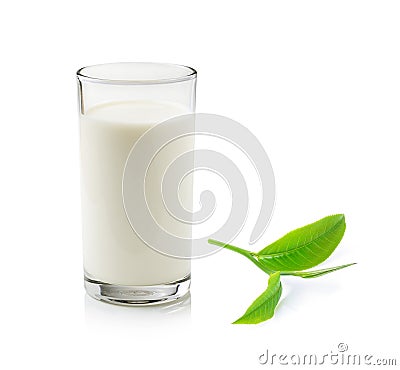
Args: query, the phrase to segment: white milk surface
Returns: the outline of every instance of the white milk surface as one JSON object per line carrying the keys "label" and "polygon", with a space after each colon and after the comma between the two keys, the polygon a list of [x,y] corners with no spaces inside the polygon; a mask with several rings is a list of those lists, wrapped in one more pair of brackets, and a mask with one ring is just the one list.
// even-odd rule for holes
{"label": "white milk surface", "polygon": [[[86,275],[91,279],[113,284],[128,285],[147,285],[165,283],[180,279],[190,273],[190,261],[165,256],[153,250],[142,242],[132,229],[125,214],[122,197],[122,180],[125,163],[135,141],[151,126],[174,116],[189,112],[183,106],[147,101],[137,101],[135,102],[118,102],[99,105],[88,110],[80,119],[81,149],[83,240],[84,267]],[[154,181],[159,181],[169,159],[173,159],[174,151],[165,154],[162,161],[153,169]],[[160,186],[155,183],[148,195],[149,204],[156,203],[160,197]]]}

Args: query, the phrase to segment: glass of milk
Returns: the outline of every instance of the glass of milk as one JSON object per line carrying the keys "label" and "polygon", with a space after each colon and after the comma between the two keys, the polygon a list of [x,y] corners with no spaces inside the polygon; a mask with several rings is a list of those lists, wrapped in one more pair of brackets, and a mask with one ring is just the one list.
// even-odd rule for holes
{"label": "glass of milk", "polygon": [[[152,249],[139,238],[127,218],[123,204],[122,186],[125,164],[133,146],[140,136],[154,125],[174,117],[195,112],[196,71],[189,67],[179,65],[155,63],[111,63],[80,68],[77,73],[79,100],[82,204],[84,273],[85,289],[90,296],[106,302],[127,305],[142,305],[162,303],[181,298],[190,291],[190,259],[179,259],[162,254]],[[162,188],[156,184],[151,187],[150,200],[158,198]],[[166,169],[160,167],[153,170],[156,180]]]}

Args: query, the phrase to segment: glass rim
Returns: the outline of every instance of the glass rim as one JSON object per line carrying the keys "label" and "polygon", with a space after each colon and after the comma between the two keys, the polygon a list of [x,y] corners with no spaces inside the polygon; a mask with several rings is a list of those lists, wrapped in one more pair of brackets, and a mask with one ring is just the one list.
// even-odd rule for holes
{"label": "glass rim", "polygon": [[[148,62],[117,62],[115,63],[105,63],[86,66],[77,70],[76,75],[79,80],[82,81],[105,84],[126,85],[141,85],[166,84],[188,81],[197,78],[197,72],[194,68],[184,65],[170,63]],[[142,66],[146,65],[156,67],[156,66],[174,68],[179,69],[186,72],[180,75],[161,78],[117,78],[98,76],[94,73],[88,73],[88,70],[95,68],[118,66],[119,65],[123,65]]]}

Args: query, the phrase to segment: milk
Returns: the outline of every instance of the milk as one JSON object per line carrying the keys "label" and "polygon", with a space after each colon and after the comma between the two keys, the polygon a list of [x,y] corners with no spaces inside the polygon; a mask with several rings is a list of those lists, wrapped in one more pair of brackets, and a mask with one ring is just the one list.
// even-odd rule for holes
{"label": "milk", "polygon": [[[82,190],[83,248],[85,274],[90,279],[107,283],[122,285],[149,285],[166,283],[181,279],[190,273],[190,261],[166,256],[155,251],[142,242],[129,224],[124,208],[122,196],[122,180],[125,163],[133,145],[143,133],[155,124],[178,115],[189,113],[188,109],[182,106],[162,102],[148,101],[126,101],[98,105],[87,110],[80,117]],[[154,182],[150,181],[151,189],[147,195],[149,204],[156,204],[160,197],[160,188],[157,183],[161,178],[167,164],[180,149],[175,149],[163,153],[162,159],[152,170]],[[168,224],[171,232],[188,232],[181,227]],[[153,211],[162,219],[166,219],[162,210],[154,206]],[[190,146],[190,142],[185,142],[181,146]]]}

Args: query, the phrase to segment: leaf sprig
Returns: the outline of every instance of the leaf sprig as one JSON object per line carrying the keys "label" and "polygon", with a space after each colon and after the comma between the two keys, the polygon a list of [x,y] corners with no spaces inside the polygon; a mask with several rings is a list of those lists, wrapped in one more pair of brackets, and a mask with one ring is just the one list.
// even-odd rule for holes
{"label": "leaf sprig", "polygon": [[254,301],[243,315],[232,324],[256,324],[272,318],[282,292],[282,285],[279,276],[288,275],[304,278],[312,278],[319,277],[355,264],[353,263],[317,270],[305,271],[322,263],[332,254],[342,239],[346,228],[345,218],[343,214],[328,216],[320,220],[290,232],[258,252],[253,252],[225,243],[211,239],[207,240],[211,244],[219,246],[241,254],[270,276],[267,289]]}

